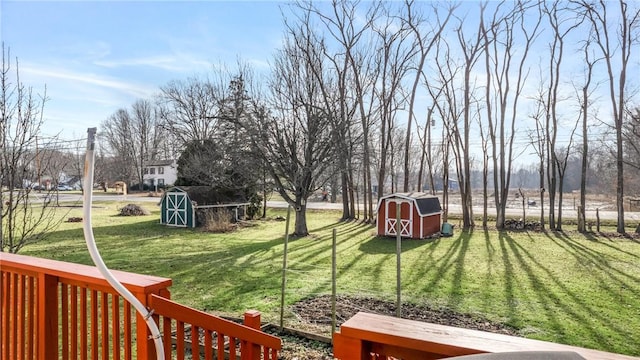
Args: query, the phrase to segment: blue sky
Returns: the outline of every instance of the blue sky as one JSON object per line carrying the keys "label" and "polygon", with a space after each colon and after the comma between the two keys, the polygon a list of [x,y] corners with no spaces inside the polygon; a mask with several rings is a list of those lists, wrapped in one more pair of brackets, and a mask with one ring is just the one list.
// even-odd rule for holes
{"label": "blue sky", "polygon": [[[280,7],[288,5],[279,1],[32,1],[0,0],[0,38],[11,50],[11,56],[19,58],[21,81],[41,93],[46,83],[49,100],[45,108],[45,135],[60,135],[66,139],[85,138],[87,127],[96,127],[119,108],[128,107],[140,98],[148,98],[169,81],[209,73],[213,66],[222,63],[233,66],[238,58],[251,64],[258,71],[266,69],[275,50],[281,46],[284,29]],[[566,49],[565,67],[569,70],[561,85],[563,94],[575,94],[571,81],[583,81],[582,60],[577,51],[580,43],[569,43]],[[544,48],[548,42],[544,33],[537,45],[541,51],[533,51],[530,57],[531,71],[527,80],[527,96],[533,94],[539,85],[539,78],[545,76],[535,63],[546,64],[548,55]],[[604,121],[610,118],[610,106],[607,102],[606,85],[601,82],[604,71],[601,64],[597,74],[599,114]],[[460,15],[471,17],[466,25],[475,29],[474,15],[478,5],[477,1],[463,1]],[[526,99],[521,99],[520,126],[529,121]],[[417,113],[420,120],[425,118],[428,97],[424,93]],[[638,56],[634,55],[629,73],[630,81],[638,76]],[[518,140],[522,145],[529,142],[527,131],[520,131]],[[477,74],[482,82],[484,69],[477,69]],[[562,107],[571,110],[577,105],[568,103]],[[453,36],[451,29],[444,36]],[[560,139],[568,140],[568,134]]]}
{"label": "blue sky", "polygon": [[269,1],[100,1],[94,2],[66,1],[14,1],[0,0],[0,38],[11,51],[12,58],[18,57],[22,82],[42,94],[46,85],[49,101],[45,107],[45,135],[59,134],[66,139],[83,138],[87,128],[96,126],[119,108],[130,106],[136,99],[149,97],[168,81],[206,73],[216,64],[223,63],[233,65],[238,57],[259,69],[267,66],[275,48],[279,47],[282,36],[281,2]]}

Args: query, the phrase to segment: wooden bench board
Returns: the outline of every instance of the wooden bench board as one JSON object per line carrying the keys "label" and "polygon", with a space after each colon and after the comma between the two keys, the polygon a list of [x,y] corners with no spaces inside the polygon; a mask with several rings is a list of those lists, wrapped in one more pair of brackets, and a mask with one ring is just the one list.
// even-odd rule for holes
{"label": "wooden bench board", "polygon": [[360,312],[341,325],[340,332],[341,336],[362,340],[367,342],[385,344],[404,347],[432,353],[442,354],[446,357],[494,352],[533,351],[574,351],[589,360],[638,360],[639,358],[578,347],[531,339],[467,329],[397,318],[381,315]]}

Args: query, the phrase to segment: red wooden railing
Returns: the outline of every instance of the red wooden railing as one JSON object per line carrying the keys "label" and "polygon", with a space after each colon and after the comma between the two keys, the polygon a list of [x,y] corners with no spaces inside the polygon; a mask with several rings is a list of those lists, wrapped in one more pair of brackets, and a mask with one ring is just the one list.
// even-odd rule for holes
{"label": "red wooden railing", "polygon": [[340,331],[333,335],[333,350],[335,358],[343,360],[376,359],[430,360],[485,353],[535,351],[574,352],[588,360],[639,360],[634,357],[554,343],[480,331],[447,326],[360,312],[341,325]]}
{"label": "red wooden railing", "polygon": [[[205,359],[225,359],[225,352],[229,359],[235,359],[240,349],[241,359],[269,359],[276,360],[278,352],[281,348],[281,339],[260,331],[260,314],[256,311],[249,311],[245,313],[245,326],[240,326],[234,322],[183,306],[172,301],[158,296],[152,295],[150,304],[156,313],[160,315],[163,338],[167,339],[171,338],[174,342],[173,353],[178,360],[183,360],[187,351],[194,359],[201,355]],[[172,354],[172,342],[164,341],[165,354]],[[199,340],[194,341],[194,337]]]}
{"label": "red wooden railing", "polygon": [[[0,253],[1,295],[0,336],[0,359],[79,359],[84,360],[155,359],[155,349],[144,320],[132,310],[132,306],[113,290],[95,267],[5,253]],[[184,359],[185,352],[191,352],[191,359],[200,359],[199,341],[192,342],[191,348],[185,348],[185,339],[179,336],[185,328],[204,333],[204,359],[212,359],[212,347],[207,345],[207,340],[215,336],[218,341],[217,351],[219,356],[225,349],[233,356],[237,355],[235,344],[240,343],[241,359],[275,359],[281,347],[280,338],[259,332],[259,312],[248,312],[246,316],[251,327],[227,321],[215,316],[184,307],[169,300],[171,279],[114,271],[114,275],[147,307],[153,311],[164,332],[166,358]]]}

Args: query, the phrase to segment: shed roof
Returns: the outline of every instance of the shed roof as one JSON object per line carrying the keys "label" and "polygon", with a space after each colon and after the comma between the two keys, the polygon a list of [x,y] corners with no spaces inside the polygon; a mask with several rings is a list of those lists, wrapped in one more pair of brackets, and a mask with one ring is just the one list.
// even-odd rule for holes
{"label": "shed roof", "polygon": [[400,198],[412,201],[414,201],[417,207],[419,215],[423,216],[440,213],[442,210],[439,199],[438,197],[427,193],[419,192],[412,192],[408,193],[395,193],[384,196],[380,198],[380,205],[384,199],[393,198]]}
{"label": "shed roof", "polygon": [[191,201],[194,201],[198,206],[223,204],[244,203],[246,200],[243,195],[234,195],[221,192],[214,188],[209,186],[178,186],[167,190],[167,192],[176,191],[182,191],[187,193]]}

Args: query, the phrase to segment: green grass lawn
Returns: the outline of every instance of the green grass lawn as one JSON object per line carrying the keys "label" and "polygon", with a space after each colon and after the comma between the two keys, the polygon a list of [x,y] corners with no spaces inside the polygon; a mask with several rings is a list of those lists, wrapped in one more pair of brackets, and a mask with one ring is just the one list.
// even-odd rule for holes
{"label": "green grass lawn", "polygon": [[[453,237],[434,240],[405,240],[402,244],[402,301],[442,307],[503,322],[516,328],[526,337],[640,356],[640,243],[621,238],[575,234],[509,233],[478,230],[468,233],[456,231]],[[101,254],[110,268],[173,278],[172,298],[180,303],[203,310],[237,316],[250,307],[262,311],[264,321],[278,322],[285,222],[261,221],[232,233],[210,234],[198,230],[169,228],[160,224],[158,207],[150,203],[140,204],[153,212],[147,217],[118,217],[116,209],[126,203],[96,203],[93,217],[94,231]],[[286,302],[288,306],[303,298],[331,292],[331,233],[334,228],[338,231],[338,293],[395,300],[396,243],[394,239],[375,237],[373,226],[339,222],[340,212],[308,212],[310,237],[291,239],[289,245],[289,266]],[[87,264],[91,264],[79,223],[65,223],[46,240],[23,248],[21,254]],[[270,210],[268,216],[285,215],[285,211]],[[74,209],[67,216],[81,216],[81,209]],[[287,323],[295,323],[295,317],[287,311]]]}

